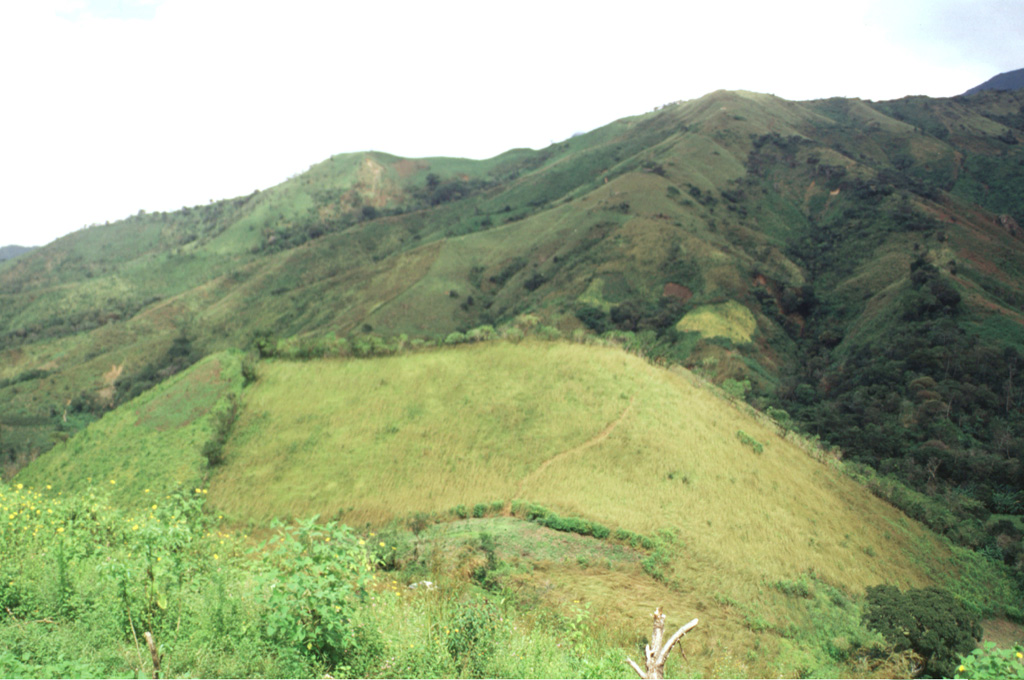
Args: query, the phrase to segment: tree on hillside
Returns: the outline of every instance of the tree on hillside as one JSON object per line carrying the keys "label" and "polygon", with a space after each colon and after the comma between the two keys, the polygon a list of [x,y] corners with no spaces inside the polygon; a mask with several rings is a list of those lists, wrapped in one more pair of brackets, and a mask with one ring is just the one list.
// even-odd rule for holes
{"label": "tree on hillside", "polygon": [[973,650],[982,634],[980,625],[963,603],[946,591],[938,588],[912,589],[902,593],[896,586],[880,585],[867,588],[867,609],[863,615],[867,626],[881,633],[897,652],[911,649],[925,659],[924,673],[932,677],[953,677],[960,658]]}

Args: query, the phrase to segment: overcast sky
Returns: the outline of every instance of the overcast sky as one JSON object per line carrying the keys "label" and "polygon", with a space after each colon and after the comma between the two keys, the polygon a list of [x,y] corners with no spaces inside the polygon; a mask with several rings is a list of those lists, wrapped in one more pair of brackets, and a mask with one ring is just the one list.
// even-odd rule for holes
{"label": "overcast sky", "polygon": [[26,0],[0,3],[0,244],[41,245],[85,225],[119,219],[139,211],[171,210],[268,188],[336,153],[378,150],[409,157],[446,155],[485,159],[517,146],[537,148],[672,101],[693,99],[718,89],[746,89],[798,100],[838,96],[880,100],[915,94],[953,96],[1002,72],[1024,67],[1024,0],[892,0],[703,2],[420,1],[416,2],[284,0]]}

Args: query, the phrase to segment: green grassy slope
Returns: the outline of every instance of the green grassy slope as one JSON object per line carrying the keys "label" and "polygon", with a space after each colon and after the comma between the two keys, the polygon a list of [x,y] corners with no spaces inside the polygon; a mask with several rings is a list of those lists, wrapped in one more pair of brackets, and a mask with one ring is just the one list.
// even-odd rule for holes
{"label": "green grassy slope", "polygon": [[[109,485],[112,499],[126,506],[147,504],[178,488],[209,487],[209,509],[241,524],[265,525],[272,519],[318,515],[379,530],[424,512],[433,518],[415,541],[426,567],[457,574],[479,567],[474,546],[481,531],[493,537],[497,559],[507,565],[498,580],[538,607],[564,609],[586,602],[593,620],[618,644],[628,644],[648,609],[660,604],[681,616],[700,616],[706,627],[689,642],[689,672],[718,675],[816,672],[831,675],[869,672],[819,640],[815,630],[824,611],[852,650],[875,643],[859,622],[857,601],[866,585],[884,582],[908,586],[960,583],[963,566],[942,542],[777,431],[776,425],[720,397],[686,371],[656,368],[617,348],[526,340],[518,344],[502,341],[368,360],[259,363],[259,380],[243,392],[240,356],[232,353],[215,354],[115,410],[19,472],[17,482],[29,487],[71,491]],[[507,514],[524,503],[538,503],[563,516],[579,516],[610,528],[662,538],[656,563],[648,551],[623,544],[555,532]],[[455,507],[489,508],[480,519],[438,523]],[[201,453],[226,434],[222,465],[210,468]],[[226,417],[239,405],[238,420]]]}
{"label": "green grassy slope", "polygon": [[[554,604],[584,599],[610,628],[620,630],[656,603],[705,619],[708,626],[697,663],[702,672],[750,675],[797,672],[801,663],[825,673],[850,673],[852,667],[836,666],[804,627],[815,626],[812,602],[796,600],[770,584],[807,580],[855,600],[867,585],[885,582],[905,587],[956,583],[963,575],[961,563],[941,541],[837,471],[810,456],[768,422],[712,394],[688,373],[660,370],[618,349],[527,341],[521,344],[498,342],[371,360],[260,363],[258,382],[246,392],[243,411],[225,450],[225,464],[211,476],[209,502],[214,510],[240,523],[313,515],[378,528],[423,512],[439,517],[456,506],[514,509],[521,502],[539,503],[564,516],[579,516],[606,526],[652,536],[667,531],[673,535],[668,582],[654,580],[639,567],[643,554],[630,559],[562,540],[561,549],[548,555],[544,537],[523,538],[532,528],[516,520],[485,520],[464,530],[471,536],[482,531],[498,536],[499,552],[526,571],[511,580],[524,592],[546,592],[541,601]],[[422,535],[426,546],[448,534],[438,528]],[[764,446],[760,454],[739,438],[740,431]]]}
{"label": "green grassy slope", "polygon": [[[817,572],[837,581],[850,577],[866,583],[888,576],[910,584],[917,577],[881,560],[863,560],[866,547],[885,543],[882,517],[896,518],[881,507],[866,513],[870,497],[761,423],[692,383],[686,376],[655,368],[620,350],[559,343],[497,343],[365,361],[273,362],[260,364],[260,380],[245,396],[245,409],[226,448],[225,463],[211,479],[210,503],[230,516],[267,521],[274,517],[320,514],[358,525],[365,521],[379,524],[417,511],[436,512],[456,506],[519,499],[538,502],[564,514],[580,514],[645,534],[669,526],[678,527],[693,550],[711,553],[720,549],[723,534],[737,538],[737,553],[717,558],[737,571],[792,578],[814,561]],[[757,455],[736,436],[739,429],[766,445],[766,452]],[[264,489],[258,497],[244,490]]]}
{"label": "green grassy slope", "polygon": [[[409,578],[469,579],[481,566],[480,535],[488,534],[501,569],[492,576],[531,612],[570,611],[583,604],[610,644],[629,645],[651,607],[662,605],[678,616],[699,616],[704,627],[688,639],[685,672],[721,676],[764,676],[769,674],[870,675],[879,646],[859,620],[863,588],[882,582],[908,587],[939,583],[988,612],[1000,611],[1010,586],[1000,574],[976,571],[976,563],[878,499],[804,445],[744,405],[726,401],[686,370],[657,368],[618,348],[529,340],[517,344],[500,341],[365,360],[261,361],[256,382],[243,390],[243,368],[237,352],[213,355],[115,410],[19,472],[17,483],[57,491],[87,490],[99,482],[123,506],[145,505],[179,488],[208,487],[208,509],[236,524],[264,527],[273,519],[318,515],[397,536]],[[560,533],[525,521],[530,504],[658,541],[655,552],[623,542]],[[394,528],[421,515],[428,517],[415,539]],[[223,463],[210,468],[202,452],[222,455]]]}
{"label": "green grassy slope", "polygon": [[74,492],[109,484],[110,498],[119,504],[131,506],[149,503],[151,498],[160,498],[174,491],[205,486],[210,455],[218,455],[234,418],[243,383],[240,354],[226,352],[211,356],[108,414],[21,471],[18,478],[22,483],[39,488],[48,487]]}

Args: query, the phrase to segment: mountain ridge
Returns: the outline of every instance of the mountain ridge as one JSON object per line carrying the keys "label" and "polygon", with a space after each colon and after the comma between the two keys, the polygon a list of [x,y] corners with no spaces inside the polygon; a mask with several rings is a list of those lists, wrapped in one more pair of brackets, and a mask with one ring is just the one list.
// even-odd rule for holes
{"label": "mountain ridge", "polygon": [[0,246],[0,262],[18,257],[34,250],[37,247],[27,247],[15,245],[9,245],[5,246]]}
{"label": "mountain ridge", "polygon": [[[172,213],[147,214],[74,233],[0,270],[0,326],[6,455],[12,470],[50,446],[55,439],[200,356],[231,347],[272,347],[289,336],[404,336],[434,342],[531,312],[559,333],[629,333],[638,352],[749,386],[747,399],[789,410],[809,431],[842,445],[848,456],[901,475],[918,488],[949,491],[970,483],[973,498],[991,511],[1020,503],[1022,440],[1018,357],[1024,350],[1021,313],[1024,256],[1017,226],[1024,220],[1019,164],[1024,128],[1020,93],[993,91],[948,99],[912,97],[886,102],[834,99],[795,103],[756,93],[721,91],[612,123],[537,151],[510,151],[488,160],[404,159],[377,152],[335,155],[273,189]],[[976,546],[995,539],[976,523],[958,537]],[[753,321],[753,330],[721,332],[740,317]],[[56,418],[71,404],[70,426]],[[966,359],[986,368],[972,377]]]}
{"label": "mountain ridge", "polygon": [[1024,93],[991,91],[946,99],[788,101],[755,93],[720,91],[619,121],[539,150],[514,150],[483,161],[447,158],[407,159],[378,152],[334,155],[272,189],[169,213],[146,213],[72,234],[0,267],[0,454],[15,485],[87,494],[96,478],[124,508],[148,506],[153,491],[208,501],[206,517],[264,534],[272,521],[314,516],[358,527],[393,576],[389,589],[439,573],[459,592],[509,587],[527,612],[571,612],[592,604],[599,627],[635,647],[635,619],[659,603],[715,623],[700,630],[687,671],[708,675],[911,675],[917,662],[867,628],[863,588],[882,582],[905,588],[940,586],[976,616],[1020,619],[1020,584],[1024,582],[1024,339]]}
{"label": "mountain ridge", "polygon": [[963,95],[969,95],[988,90],[1012,90],[1024,88],[1024,68],[998,74],[986,81],[965,91]]}

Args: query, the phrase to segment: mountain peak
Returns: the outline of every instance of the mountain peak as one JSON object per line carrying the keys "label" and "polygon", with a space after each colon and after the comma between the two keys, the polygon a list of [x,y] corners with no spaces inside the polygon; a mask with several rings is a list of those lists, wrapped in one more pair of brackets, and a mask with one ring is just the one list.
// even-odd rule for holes
{"label": "mountain peak", "polygon": [[998,90],[1002,91],[1019,89],[1024,88],[1024,68],[998,74],[997,75],[981,84],[971,88],[964,93],[966,95],[974,94],[986,90]]}

